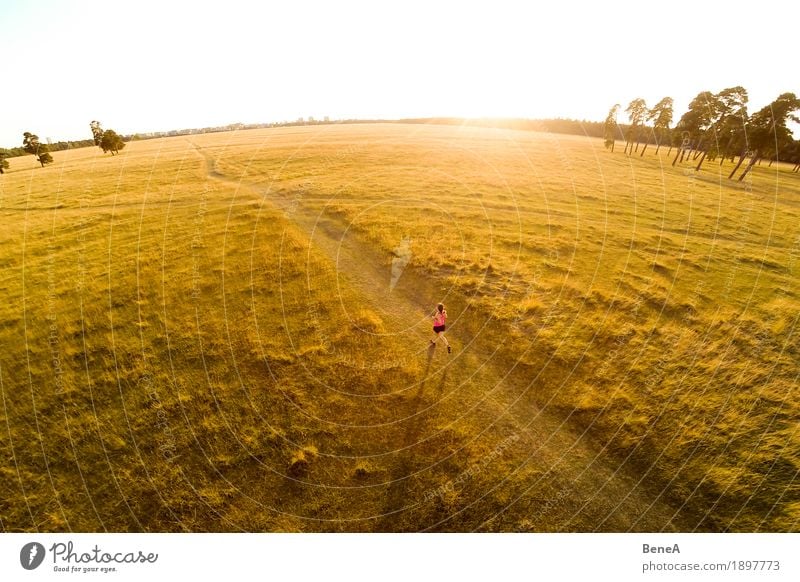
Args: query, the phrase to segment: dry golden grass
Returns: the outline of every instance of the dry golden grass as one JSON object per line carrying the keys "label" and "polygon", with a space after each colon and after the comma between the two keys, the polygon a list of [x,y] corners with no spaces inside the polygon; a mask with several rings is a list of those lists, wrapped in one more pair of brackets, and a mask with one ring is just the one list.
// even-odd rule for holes
{"label": "dry golden grass", "polygon": [[[3,276],[0,447],[4,455],[0,516],[4,530],[260,530],[486,530],[793,530],[797,527],[798,407],[795,401],[800,179],[781,168],[756,167],[745,186],[725,180],[731,166],[707,163],[699,174],[649,150],[642,159],[604,151],[600,140],[490,129],[388,125],[355,125],[253,131],[134,142],[113,159],[93,149],[54,153],[55,164],[40,170],[30,158],[16,158],[0,182],[0,209],[8,226],[0,235]],[[425,350],[428,308],[443,298],[451,315],[452,359]],[[397,291],[388,292],[391,261],[404,238],[412,251]]]}

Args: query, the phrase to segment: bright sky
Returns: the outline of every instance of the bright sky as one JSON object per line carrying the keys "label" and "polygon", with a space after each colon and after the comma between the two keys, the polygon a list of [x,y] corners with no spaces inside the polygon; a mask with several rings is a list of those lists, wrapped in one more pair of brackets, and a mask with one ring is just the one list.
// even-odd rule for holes
{"label": "bright sky", "polygon": [[749,90],[752,112],[786,91],[800,92],[800,78],[794,66],[800,2],[732,2],[621,0],[602,1],[551,0],[541,7],[534,2],[493,0],[448,2],[410,0],[378,2],[284,0],[192,2],[165,0],[0,0],[0,42],[3,48],[0,147],[21,145],[24,130],[57,140],[90,138],[89,121],[97,119],[120,134],[229,124],[293,120],[301,116],[344,118],[455,116],[559,117],[602,120],[612,104],[643,96],[650,106],[666,94],[675,98],[676,120],[697,92],[741,85]]}

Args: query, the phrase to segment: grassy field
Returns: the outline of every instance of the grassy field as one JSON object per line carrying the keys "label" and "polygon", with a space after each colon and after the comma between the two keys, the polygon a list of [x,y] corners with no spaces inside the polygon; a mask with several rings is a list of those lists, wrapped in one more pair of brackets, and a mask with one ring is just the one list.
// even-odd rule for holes
{"label": "grassy field", "polygon": [[[0,407],[0,526],[5,531],[473,531],[796,531],[800,514],[800,406],[796,401],[800,176],[780,166],[757,166],[744,184],[726,180],[732,165],[707,162],[699,173],[688,163],[673,168],[665,150],[632,157],[603,150],[601,140],[505,130],[399,124],[297,127],[132,142],[118,157],[104,156],[96,148],[55,153],[55,164],[41,170],[31,158],[15,158],[0,183],[2,287]],[[447,304],[453,355],[428,347],[430,311],[440,299]]]}

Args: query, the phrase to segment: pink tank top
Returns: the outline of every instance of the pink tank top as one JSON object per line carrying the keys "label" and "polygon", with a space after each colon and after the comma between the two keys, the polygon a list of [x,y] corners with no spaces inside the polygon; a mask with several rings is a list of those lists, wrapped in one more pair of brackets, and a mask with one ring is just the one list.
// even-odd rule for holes
{"label": "pink tank top", "polygon": [[441,312],[443,313],[436,313],[434,317],[434,325],[437,326],[441,326],[445,324],[446,316],[445,312]]}

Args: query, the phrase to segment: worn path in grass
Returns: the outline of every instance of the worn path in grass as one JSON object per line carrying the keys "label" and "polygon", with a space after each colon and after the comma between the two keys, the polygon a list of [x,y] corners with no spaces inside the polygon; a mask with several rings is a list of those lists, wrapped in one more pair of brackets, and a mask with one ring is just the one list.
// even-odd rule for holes
{"label": "worn path in grass", "polygon": [[[445,507],[438,522],[418,524],[418,529],[439,530],[457,529],[506,530],[520,527],[538,531],[691,531],[699,521],[685,508],[679,506],[659,484],[650,482],[645,473],[615,456],[562,413],[536,404],[535,391],[548,383],[560,383],[564,378],[541,376],[537,371],[504,359],[503,338],[488,315],[470,307],[470,299],[432,279],[416,264],[377,250],[364,242],[346,223],[320,209],[318,192],[314,209],[301,194],[286,193],[218,172],[213,157],[199,146],[192,145],[205,162],[208,179],[222,181],[237,188],[236,200],[248,203],[256,199],[271,209],[276,207],[307,234],[309,248],[319,251],[333,262],[337,282],[355,288],[364,300],[364,307],[382,319],[385,333],[398,336],[419,360],[422,376],[416,385],[396,388],[407,391],[402,421],[386,429],[396,431],[397,459],[386,487],[383,516],[374,520],[374,531],[398,530],[398,523],[414,523],[413,512],[419,504],[446,496],[446,490],[467,487],[475,469],[485,466],[479,458],[450,478],[458,482],[434,494],[413,489],[414,475],[442,463],[443,458],[419,458],[414,447],[443,427],[471,415],[475,440],[495,432],[512,444],[487,453],[496,474],[487,482],[484,474],[479,490],[459,505]],[[448,304],[448,335],[454,351],[449,356],[443,346],[430,348],[432,310],[439,300]],[[483,503],[490,496],[504,501],[501,506]],[[372,336],[365,332],[364,341],[369,342]],[[387,363],[396,355],[385,354]]]}

